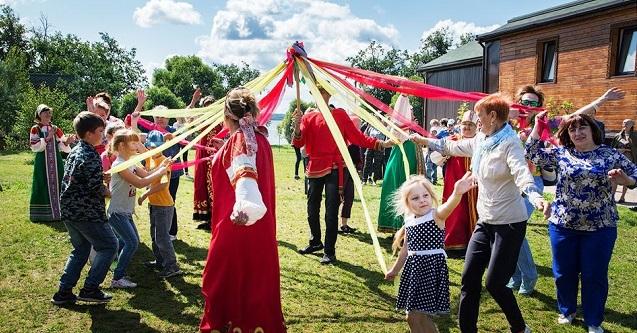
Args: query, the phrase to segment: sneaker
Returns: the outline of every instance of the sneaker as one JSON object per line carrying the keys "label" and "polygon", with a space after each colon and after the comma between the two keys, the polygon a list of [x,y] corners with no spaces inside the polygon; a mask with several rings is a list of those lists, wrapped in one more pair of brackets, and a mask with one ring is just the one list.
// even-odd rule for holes
{"label": "sneaker", "polygon": [[73,294],[72,290],[60,290],[54,294],[50,302],[56,305],[71,304],[76,303],[77,299],[77,298],[75,294]]}
{"label": "sneaker", "polygon": [[349,226],[350,225],[344,225],[340,227],[339,233],[348,234],[355,234],[357,229]]}
{"label": "sneaker", "polygon": [[324,256],[320,259],[320,263],[323,264],[331,264],[335,262],[336,260],[336,259],[335,255],[330,255],[324,254]]}
{"label": "sneaker", "polygon": [[525,326],[525,328],[523,332],[526,333],[532,333],[532,332],[529,326]]}
{"label": "sneaker", "polygon": [[604,331],[601,326],[588,326],[588,333],[603,333]]}
{"label": "sneaker", "polygon": [[297,175],[295,175],[294,178],[295,180],[299,180],[301,178]]}
{"label": "sneaker", "polygon": [[317,245],[308,245],[307,247],[298,250],[298,253],[303,254],[303,255],[312,253],[317,252],[323,250],[324,246],[321,244]]}
{"label": "sneaker", "polygon": [[155,270],[159,271],[163,270],[163,268],[161,264],[160,264],[155,260],[151,261],[147,261],[143,263],[145,267]]}
{"label": "sneaker", "polygon": [[180,275],[181,275],[184,273],[178,268],[175,269],[166,271],[162,271],[160,274],[160,277],[163,278],[168,278]]}
{"label": "sneaker", "polygon": [[170,235],[169,237],[171,241],[173,241],[177,240],[177,236],[175,235]]}
{"label": "sneaker", "polygon": [[563,325],[571,324],[575,317],[575,313],[573,313],[568,315],[560,314],[558,317],[557,322],[558,324]]}
{"label": "sneaker", "polygon": [[91,289],[82,288],[80,291],[77,299],[81,301],[100,304],[108,303],[112,299],[112,295],[105,293],[101,290],[99,288]]}
{"label": "sneaker", "polygon": [[133,288],[137,287],[137,284],[131,281],[126,277],[124,277],[118,280],[113,280],[110,287],[113,288],[119,288],[123,289],[128,288]]}

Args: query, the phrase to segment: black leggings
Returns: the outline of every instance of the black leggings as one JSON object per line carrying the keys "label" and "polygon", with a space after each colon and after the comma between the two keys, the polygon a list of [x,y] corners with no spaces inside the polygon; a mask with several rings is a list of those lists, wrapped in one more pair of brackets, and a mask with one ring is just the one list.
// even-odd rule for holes
{"label": "black leggings", "polygon": [[459,309],[459,321],[461,332],[466,333],[476,333],[482,285],[482,277],[486,269],[486,288],[500,307],[509,323],[511,332],[519,332],[525,329],[525,323],[512,290],[506,286],[515,270],[520,249],[526,230],[526,221],[499,225],[492,224],[478,223],[471,237],[466,253],[465,262],[461,282],[461,291]]}
{"label": "black leggings", "polygon": [[299,172],[298,171],[300,164],[302,161],[303,160],[300,148],[294,146],[295,154],[296,154],[295,169],[295,176],[298,176]]}
{"label": "black leggings", "polygon": [[345,179],[344,177],[343,199],[341,211],[341,218],[351,218],[351,210],[353,205],[354,197],[354,185],[353,180],[350,174],[347,169],[344,169],[344,173]]}

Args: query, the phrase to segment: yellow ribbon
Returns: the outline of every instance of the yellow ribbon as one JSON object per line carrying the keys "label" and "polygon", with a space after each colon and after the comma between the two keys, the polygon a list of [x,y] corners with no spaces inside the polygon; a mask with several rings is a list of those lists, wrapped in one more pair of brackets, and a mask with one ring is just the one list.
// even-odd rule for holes
{"label": "yellow ribbon", "polygon": [[[346,144],[334,119],[328,106],[322,98],[320,93],[312,77],[309,75],[308,70],[303,62],[297,60],[297,64],[305,77],[309,87],[320,111],[323,116],[330,131],[344,160],[346,165],[349,170],[356,170],[355,166],[348,151]],[[370,215],[363,194],[361,181],[356,172],[350,172],[356,189],[360,198],[368,229],[372,240],[373,246],[377,260],[383,272],[387,273],[387,268],[381,248],[374,228],[372,224]]]}

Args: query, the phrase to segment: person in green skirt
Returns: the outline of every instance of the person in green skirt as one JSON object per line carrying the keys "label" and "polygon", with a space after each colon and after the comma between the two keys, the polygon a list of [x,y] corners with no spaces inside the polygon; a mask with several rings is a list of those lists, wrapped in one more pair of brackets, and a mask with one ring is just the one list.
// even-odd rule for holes
{"label": "person in green skirt", "polygon": [[36,124],[30,129],[30,149],[35,152],[33,177],[29,210],[30,220],[33,222],[43,222],[58,221],[61,219],[60,207],[60,185],[63,173],[64,165],[62,161],[61,151],[69,153],[71,151],[69,145],[76,141],[75,136],[65,136],[62,130],[51,123],[53,109],[43,103],[36,108],[35,119]]}
{"label": "person in green skirt", "polygon": [[[402,153],[399,146],[394,146],[391,151],[385,170],[382,186],[380,203],[378,221],[378,231],[394,233],[400,229],[404,223],[403,218],[399,216],[391,209],[392,205],[392,195],[407,179]],[[410,174],[425,175],[425,162],[422,147],[411,141],[404,141],[402,145],[408,160]],[[396,113],[402,115],[402,119],[412,120],[412,108],[407,97],[401,94],[396,101],[394,108]],[[399,121],[393,120],[397,123]]]}

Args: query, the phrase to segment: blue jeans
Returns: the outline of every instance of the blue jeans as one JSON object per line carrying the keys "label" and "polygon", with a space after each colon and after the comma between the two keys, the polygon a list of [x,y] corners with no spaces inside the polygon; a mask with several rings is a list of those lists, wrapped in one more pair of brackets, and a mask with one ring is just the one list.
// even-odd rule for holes
{"label": "blue jeans", "polygon": [[177,269],[176,257],[174,248],[169,236],[169,232],[171,225],[174,212],[174,206],[157,206],[149,205],[150,213],[150,231],[152,242],[152,250],[156,258],[157,263],[161,265],[166,271],[173,271]]}
{"label": "blue jeans", "polygon": [[[529,294],[534,291],[534,288],[538,278],[537,271],[529,244],[526,238],[522,242],[515,271],[508,284],[508,287],[514,289],[519,289],[520,294]],[[530,218],[535,208],[533,204],[525,197],[525,203],[527,210],[528,218]],[[542,194],[544,187],[541,176],[534,176],[535,185]]]}
{"label": "blue jeans", "polygon": [[552,249],[553,267],[557,296],[558,309],[561,314],[568,315],[576,312],[577,304],[578,287],[581,273],[581,299],[585,325],[590,326],[600,326],[603,320],[605,305],[608,293],[608,269],[617,235],[617,228],[611,227],[600,229],[596,231],[579,231],[561,227],[549,222],[549,235]]}
{"label": "blue jeans", "polygon": [[123,243],[123,246],[121,246],[118,258],[117,266],[114,271],[113,279],[118,280],[124,277],[126,269],[128,266],[139,245],[139,236],[131,214],[119,213],[110,213],[109,222],[112,228]]}
{"label": "blue jeans", "polygon": [[431,152],[428,152],[426,156],[426,177],[432,184],[436,184],[437,182],[437,170],[438,166],[432,162],[430,156]]}
{"label": "blue jeans", "polygon": [[84,289],[93,289],[98,287],[104,280],[117,248],[117,240],[109,224],[107,223],[94,223],[63,221],[68,231],[71,243],[73,247],[65,266],[64,271],[60,279],[60,289],[65,290],[70,290],[75,287],[80,276],[81,272],[87,261],[91,250],[91,245],[95,249],[96,255],[86,278],[84,285]]}

